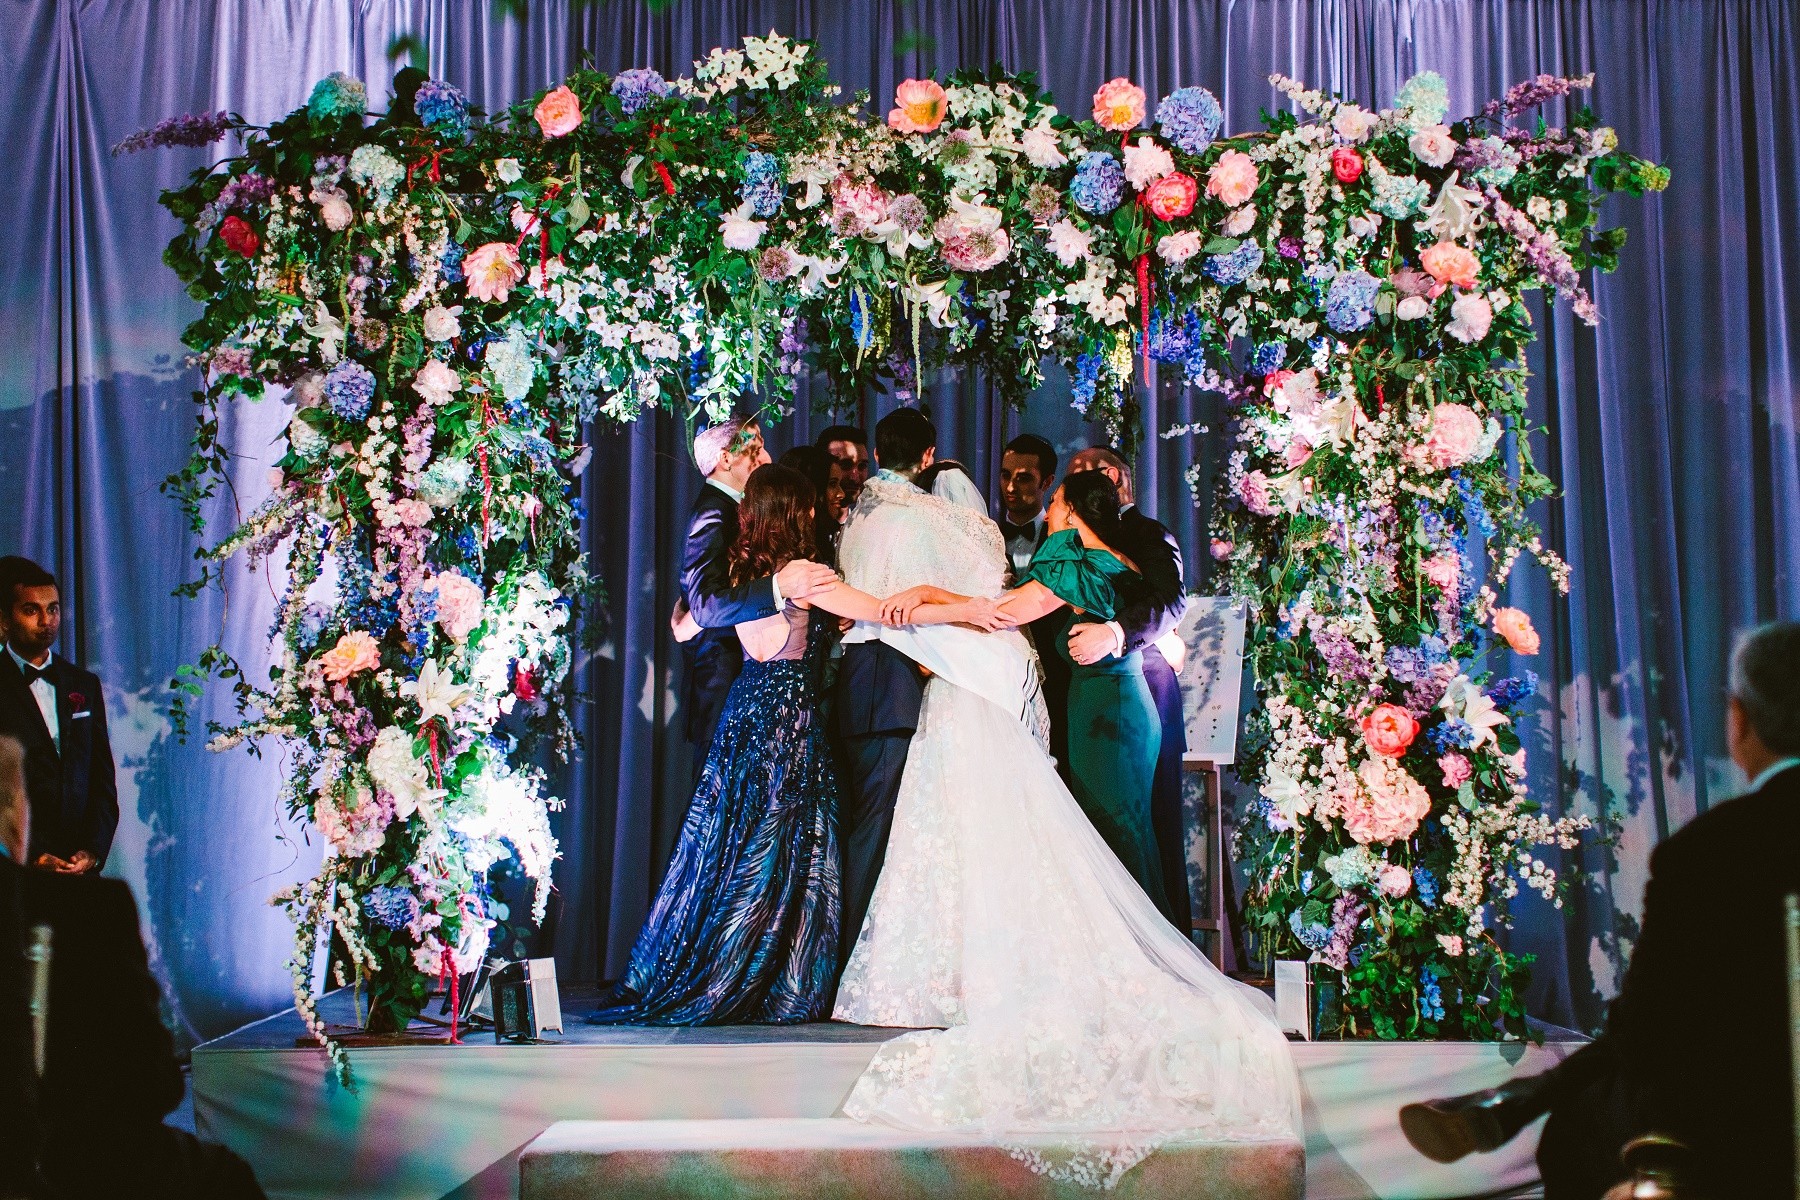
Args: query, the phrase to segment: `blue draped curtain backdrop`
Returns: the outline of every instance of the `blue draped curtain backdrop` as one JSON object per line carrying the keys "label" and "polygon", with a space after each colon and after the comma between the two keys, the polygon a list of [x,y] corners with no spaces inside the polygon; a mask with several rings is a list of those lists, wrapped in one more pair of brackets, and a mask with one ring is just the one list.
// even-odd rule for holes
{"label": "blue draped curtain backdrop", "polygon": [[[278,579],[233,568],[226,592],[176,601],[198,540],[156,485],[185,458],[195,377],[177,338],[196,310],[158,258],[175,225],[154,200],[208,157],[206,149],[111,158],[108,146],[167,115],[224,108],[264,123],[303,103],[313,81],[334,69],[360,74],[380,107],[398,35],[422,40],[431,69],[491,112],[555,81],[584,58],[608,72],[639,64],[682,74],[710,47],[771,30],[814,39],[847,93],[867,88],[881,112],[902,78],[994,63],[1032,72],[1074,113],[1108,77],[1130,75],[1155,97],[1190,83],[1212,88],[1238,131],[1279,103],[1265,76],[1275,70],[1376,105],[1417,69],[1442,72],[1462,113],[1531,74],[1596,72],[1592,101],[1629,147],[1674,169],[1668,192],[1606,213],[1631,231],[1622,271],[1593,282],[1604,323],[1595,331],[1540,308],[1532,390],[1535,452],[1564,490],[1537,514],[1575,574],[1566,603],[1531,569],[1511,589],[1544,633],[1544,697],[1528,732],[1535,794],[1549,809],[1609,815],[1617,834],[1566,858],[1581,873],[1562,911],[1525,901],[1513,945],[1540,955],[1533,1010],[1571,1026],[1597,1024],[1637,931],[1648,854],[1657,840],[1741,786],[1723,752],[1724,661],[1735,628],[1800,611],[1800,507],[1794,393],[1800,325],[1800,41],[1786,0],[897,0],[610,3],[533,2],[523,22],[473,0],[0,0],[13,49],[0,64],[7,104],[0,206],[0,552],[30,554],[59,572],[68,613],[62,649],[105,679],[125,813],[109,871],[132,881],[143,903],[146,935],[184,1037],[205,1038],[288,1004],[289,931],[267,897],[316,867],[319,843],[278,809],[279,756],[214,755],[171,734],[165,686],[178,665],[218,638],[260,673]],[[682,518],[698,486],[676,419],[660,412],[627,429],[599,431],[585,486],[592,562],[609,586],[603,643],[579,668],[586,756],[565,775],[558,899],[548,937],[567,979],[594,980],[616,972],[639,925],[688,795],[689,766],[678,719],[680,660],[666,632]],[[1216,399],[1166,383],[1149,402],[1139,488],[1145,506],[1181,533],[1193,576],[1206,583],[1210,480],[1224,446]],[[1095,437],[1069,409],[1066,381],[1054,378],[1023,415],[1000,412],[981,378],[943,374],[926,381],[943,444],[992,488],[1001,444],[1024,429],[1044,434],[1066,452]],[[221,519],[260,500],[285,415],[274,401],[227,414],[238,469],[212,505]],[[821,426],[804,406],[770,434],[777,452]],[[1212,432],[1162,438],[1162,430],[1192,422]],[[211,696],[205,715],[227,716],[224,696]],[[1182,476],[1201,463],[1198,500]],[[869,397],[871,420],[893,402]]]}

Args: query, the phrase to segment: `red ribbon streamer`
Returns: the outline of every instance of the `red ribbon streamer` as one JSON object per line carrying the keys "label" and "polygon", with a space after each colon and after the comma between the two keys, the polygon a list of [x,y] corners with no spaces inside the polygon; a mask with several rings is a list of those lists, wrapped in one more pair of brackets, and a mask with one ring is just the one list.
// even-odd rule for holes
{"label": "red ribbon streamer", "polygon": [[1377,387],[1377,409],[1378,415],[1384,412],[1385,404],[1384,388],[1382,384],[1378,382]]}
{"label": "red ribbon streamer", "polygon": [[436,786],[441,789],[443,783],[442,779],[437,726],[435,720],[427,727],[429,742],[429,747]]}
{"label": "red ribbon streamer", "polygon": [[449,1044],[462,1045],[458,1030],[459,1002],[459,977],[456,970],[451,949],[445,944],[440,961],[440,985],[444,983],[447,975],[450,998],[450,1025]]}
{"label": "red ribbon streamer", "polygon": [[482,437],[477,447],[477,455],[483,481],[483,499],[482,506],[483,528],[483,546],[487,546],[491,540],[491,531],[490,508],[493,489],[486,441],[490,420],[490,409],[485,396],[482,402]]}

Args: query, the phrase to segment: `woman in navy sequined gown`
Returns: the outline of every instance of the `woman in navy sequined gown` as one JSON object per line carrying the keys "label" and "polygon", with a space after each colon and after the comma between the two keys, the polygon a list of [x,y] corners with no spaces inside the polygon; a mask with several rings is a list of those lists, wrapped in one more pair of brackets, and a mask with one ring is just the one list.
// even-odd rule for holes
{"label": "woman in navy sequined gown", "polygon": [[[747,659],[730,691],[669,868],[620,984],[588,1021],[598,1024],[688,1025],[803,1022],[827,1018],[838,967],[839,901],[837,830],[838,783],[819,707],[821,675],[835,616],[878,620],[878,601],[842,583],[770,618],[737,626]],[[769,574],[814,552],[814,489],[806,478],[790,468],[765,464],[748,480],[730,561],[733,583]]]}

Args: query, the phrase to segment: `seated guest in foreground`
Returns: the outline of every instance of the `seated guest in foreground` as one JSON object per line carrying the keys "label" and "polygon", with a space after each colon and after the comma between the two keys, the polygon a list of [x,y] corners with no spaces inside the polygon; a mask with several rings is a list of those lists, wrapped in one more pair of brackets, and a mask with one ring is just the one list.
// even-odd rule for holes
{"label": "seated guest in foreground", "polygon": [[98,677],[53,654],[62,618],[59,588],[53,576],[28,558],[0,556],[0,629],[7,645],[0,657],[0,734],[15,738],[24,747],[26,788],[32,816],[32,839],[26,855],[31,864],[69,873],[98,872],[107,859],[119,815],[113,757],[108,738],[105,708]]}
{"label": "seated guest in foreground", "polygon": [[[839,581],[769,618],[736,627],[748,660],[732,685],[669,868],[618,988],[588,1020],[597,1024],[685,1025],[802,1022],[826,1018],[839,964],[838,781],[819,706],[819,663],[834,616],[878,620],[879,602]],[[768,464],[749,477],[726,573],[729,586],[769,575],[814,554],[814,493],[806,478],[788,468]]]}
{"label": "seated guest in foreground", "polygon": [[1784,898],[1800,889],[1800,622],[1765,625],[1741,636],[1732,655],[1727,716],[1729,753],[1751,782],[1746,794],[1712,808],[1663,841],[1652,854],[1641,933],[1603,1035],[1550,1071],[1482,1093],[1406,1107],[1401,1124],[1413,1146],[1440,1162],[1500,1146],[1545,1111],[1550,1114],[1537,1151],[1547,1200],[1595,1200],[1625,1177],[1619,1151],[1632,1138],[1656,1133],[1682,1143],[1693,1193],[1715,1200],[1772,1200],[1794,1196],[1795,1134]]}

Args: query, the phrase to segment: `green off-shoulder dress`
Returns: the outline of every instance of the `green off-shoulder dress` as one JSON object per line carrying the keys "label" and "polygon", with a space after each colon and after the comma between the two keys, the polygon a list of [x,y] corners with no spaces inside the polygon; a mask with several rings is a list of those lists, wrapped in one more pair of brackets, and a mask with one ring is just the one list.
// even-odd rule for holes
{"label": "green off-shoulder dress", "polygon": [[1144,677],[1140,651],[1085,666],[1069,660],[1066,633],[1075,623],[1114,619],[1118,601],[1113,578],[1134,573],[1110,552],[1085,549],[1075,529],[1050,535],[1041,545],[1021,581],[1036,580],[1068,605],[1065,622],[1056,635],[1056,651],[1071,663],[1071,674],[1066,717],[1069,773],[1076,799],[1115,854],[1153,899],[1165,894],[1150,814],[1151,793],[1162,733],[1153,698]]}

